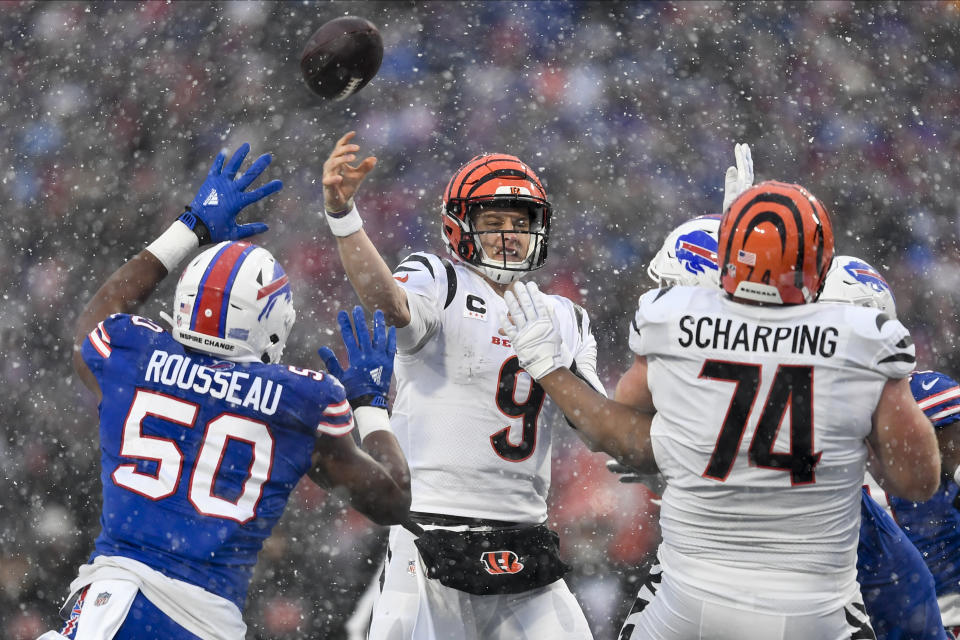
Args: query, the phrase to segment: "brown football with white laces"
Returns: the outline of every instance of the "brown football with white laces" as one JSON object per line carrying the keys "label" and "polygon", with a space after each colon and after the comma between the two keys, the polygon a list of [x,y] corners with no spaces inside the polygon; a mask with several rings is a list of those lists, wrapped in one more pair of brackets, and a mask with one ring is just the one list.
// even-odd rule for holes
{"label": "brown football with white laces", "polygon": [[326,22],[311,36],[301,55],[301,70],[306,84],[313,93],[327,100],[342,100],[354,94],[362,88],[376,75],[383,58],[383,45],[382,38],[376,26],[366,19],[353,16],[343,16]]}

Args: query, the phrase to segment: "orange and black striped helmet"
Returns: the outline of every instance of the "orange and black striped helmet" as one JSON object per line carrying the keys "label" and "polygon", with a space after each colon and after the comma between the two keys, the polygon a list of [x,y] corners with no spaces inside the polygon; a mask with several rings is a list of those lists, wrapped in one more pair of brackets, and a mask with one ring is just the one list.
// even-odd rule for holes
{"label": "orange and black striped helmet", "polygon": [[[442,198],[442,219],[443,237],[449,251],[461,260],[497,282],[508,283],[520,278],[524,273],[542,267],[546,259],[552,209],[540,180],[532,170],[515,156],[497,153],[478,155],[461,167],[449,181]],[[527,255],[519,263],[491,259],[484,253],[470,215],[480,206],[489,207],[526,209],[531,213],[530,240]]]}
{"label": "orange and black striped helmet", "polygon": [[723,215],[719,231],[718,254],[722,289],[735,298],[771,304],[791,305],[815,302],[819,296],[834,254],[834,236],[828,212],[814,195],[799,185],[767,180],[752,187],[740,195]]}

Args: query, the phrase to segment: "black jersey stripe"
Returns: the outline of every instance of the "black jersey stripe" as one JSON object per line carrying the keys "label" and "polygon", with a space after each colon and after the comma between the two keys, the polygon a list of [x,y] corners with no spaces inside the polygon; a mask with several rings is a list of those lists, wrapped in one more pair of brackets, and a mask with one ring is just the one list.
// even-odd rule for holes
{"label": "black jersey stripe", "polygon": [[447,295],[444,305],[444,309],[448,308],[455,296],[457,291],[457,280],[455,268],[450,261],[444,259],[443,262],[446,272],[447,278]]}
{"label": "black jersey stripe", "polygon": [[657,294],[653,301],[654,302],[658,301],[658,300],[672,289],[674,285],[668,285],[670,286],[662,287],[659,289]]}
{"label": "black jersey stripe", "polygon": [[578,329],[578,333],[582,335],[583,331],[583,322],[585,313],[582,307],[576,304],[573,305]]}
{"label": "black jersey stripe", "polygon": [[396,270],[397,271],[411,271],[415,270],[409,267],[404,267],[405,264],[409,262],[417,262],[423,264],[434,279],[436,278],[433,268],[428,259],[422,255],[412,254],[404,259]]}
{"label": "black jersey stripe", "polygon": [[913,354],[903,353],[899,353],[887,357],[879,361],[879,364],[884,364],[890,362],[902,362],[915,363],[915,357]]}

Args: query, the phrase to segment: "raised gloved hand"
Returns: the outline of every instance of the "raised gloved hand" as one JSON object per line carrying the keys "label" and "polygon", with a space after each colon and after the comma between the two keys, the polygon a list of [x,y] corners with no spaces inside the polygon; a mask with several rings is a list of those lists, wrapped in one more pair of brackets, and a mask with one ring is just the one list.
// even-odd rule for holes
{"label": "raised gloved hand", "polygon": [[369,333],[363,308],[357,305],[353,311],[353,326],[346,311],[339,311],[338,318],[341,334],[349,358],[348,367],[345,371],[333,351],[325,346],[317,350],[328,371],[344,385],[347,397],[352,407],[367,406],[386,408],[396,351],[396,332],[394,327],[387,328],[383,311],[375,310],[372,340]]}
{"label": "raised gloved hand", "polygon": [[571,365],[572,357],[564,344],[552,311],[546,297],[533,282],[526,283],[518,282],[503,295],[510,315],[501,320],[502,329],[513,345],[518,356],[520,366],[537,381],[556,369]]}
{"label": "raised gloved hand", "polygon": [[202,245],[246,238],[268,230],[267,224],[259,222],[238,225],[236,218],[243,208],[281,189],[283,185],[281,181],[275,180],[249,192],[243,192],[266,169],[273,157],[269,154],[261,155],[239,178],[234,179],[251,147],[247,142],[239,147],[224,168],[225,155],[221,151],[217,156],[205,180],[193,200],[179,219],[195,232]]}
{"label": "raised gloved hand", "polygon": [[731,166],[726,170],[725,179],[725,187],[723,203],[723,213],[727,210],[737,197],[752,186],[754,181],[754,173],[752,157],[749,146],[744,143],[739,143],[734,146],[736,166]]}

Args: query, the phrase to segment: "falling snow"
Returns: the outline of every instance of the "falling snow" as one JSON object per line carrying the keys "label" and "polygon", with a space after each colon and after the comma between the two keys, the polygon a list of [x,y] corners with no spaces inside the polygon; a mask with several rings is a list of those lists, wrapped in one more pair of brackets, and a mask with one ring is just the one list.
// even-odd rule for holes
{"label": "falling snow", "polygon": [[[320,211],[322,162],[340,134],[355,128],[363,152],[380,160],[358,197],[368,232],[392,265],[414,249],[441,252],[438,199],[452,171],[478,152],[501,151],[525,158],[543,179],[555,212],[549,260],[535,278],[545,290],[566,295],[588,309],[600,348],[600,373],[610,389],[630,362],[626,331],[639,294],[651,287],[645,267],[668,231],[688,217],[720,211],[724,176],[736,141],[751,144],[758,178],[801,182],[817,194],[834,216],[839,252],[861,256],[884,272],[896,296],[901,320],[913,331],[920,367],[960,372],[957,344],[960,267],[956,240],[960,218],[960,98],[960,6],[955,2],[680,3],[580,2],[68,3],[0,1],[0,116],[0,199],[4,231],[0,236],[0,340],[2,373],[0,463],[0,637],[32,638],[57,624],[56,610],[98,532],[100,478],[96,403],[72,374],[71,353],[76,315],[109,273],[164,230],[191,199],[216,151],[246,142],[275,158],[265,176],[284,180],[284,191],[244,212],[272,227],[259,241],[281,259],[291,277],[299,318],[284,356],[290,363],[320,368],[315,349],[334,340],[336,310],[356,303]],[[378,570],[386,533],[304,479],[260,556],[247,606],[248,638],[339,638],[357,598]],[[639,485],[621,485],[559,420],[549,523],[561,533],[563,556],[575,569],[568,579],[598,638],[615,637],[659,537],[653,494]],[[331,17],[358,14],[377,24],[385,41],[384,63],[372,83],[344,102],[323,103],[307,91],[299,76],[299,52],[312,31]],[[141,312],[155,319],[171,304],[174,283],[170,277]]]}

